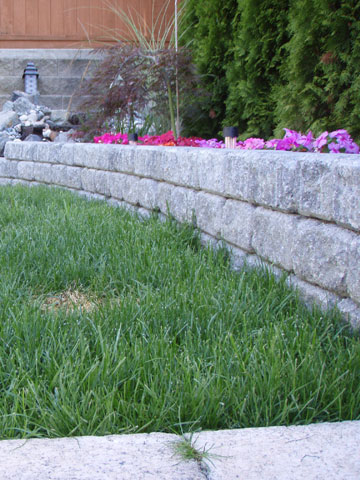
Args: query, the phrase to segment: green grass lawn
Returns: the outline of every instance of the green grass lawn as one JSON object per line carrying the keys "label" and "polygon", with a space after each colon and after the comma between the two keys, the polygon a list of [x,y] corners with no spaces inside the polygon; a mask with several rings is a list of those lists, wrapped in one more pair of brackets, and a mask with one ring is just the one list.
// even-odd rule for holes
{"label": "green grass lawn", "polygon": [[230,271],[227,251],[202,248],[196,230],[170,220],[163,223],[155,216],[144,220],[101,202],[90,202],[64,191],[43,188],[1,187],[0,194],[0,438],[42,437],[160,431],[171,432],[294,424],[360,419],[360,340],[341,323],[337,313],[308,312],[283,280],[278,281],[266,271]]}

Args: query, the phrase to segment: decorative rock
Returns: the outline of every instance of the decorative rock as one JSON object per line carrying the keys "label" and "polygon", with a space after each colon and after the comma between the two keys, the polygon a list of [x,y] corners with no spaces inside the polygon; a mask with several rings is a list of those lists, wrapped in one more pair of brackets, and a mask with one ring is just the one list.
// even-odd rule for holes
{"label": "decorative rock", "polygon": [[18,122],[18,116],[15,112],[11,111],[7,111],[9,112],[0,112],[0,131],[13,126],[17,124]]}
{"label": "decorative rock", "polygon": [[[75,143],[73,139],[71,138],[69,138],[69,133],[65,132],[59,132],[56,136],[54,140],[53,139],[54,143]],[[72,133],[71,130],[70,133]],[[57,132],[52,132],[55,133]]]}
{"label": "decorative rock", "polygon": [[35,134],[31,134],[29,135],[22,141],[27,142],[38,142],[42,141],[42,138],[39,136]]}
{"label": "decorative rock", "polygon": [[2,108],[2,111],[5,112],[9,111],[13,111],[13,106],[14,106],[13,102],[9,101],[8,101],[6,102],[5,102]]}
{"label": "decorative rock", "polygon": [[14,103],[14,109],[17,114],[22,115],[29,113],[30,111],[31,110],[35,108],[35,105],[28,100],[27,98],[23,97],[19,97]]}
{"label": "decorative rock", "polygon": [[65,110],[53,110],[50,117],[51,121],[58,123],[65,123],[68,119],[68,112]]}
{"label": "decorative rock", "polygon": [[19,119],[21,122],[24,122],[28,120],[28,116],[24,114],[20,116]]}
{"label": "decorative rock", "polygon": [[6,142],[10,140],[10,135],[6,132],[0,132],[0,157],[3,157],[4,155],[4,153]]}
{"label": "decorative rock", "polygon": [[34,110],[34,112],[29,114],[28,116],[28,120],[32,125],[36,123],[38,119],[37,116],[37,114]]}

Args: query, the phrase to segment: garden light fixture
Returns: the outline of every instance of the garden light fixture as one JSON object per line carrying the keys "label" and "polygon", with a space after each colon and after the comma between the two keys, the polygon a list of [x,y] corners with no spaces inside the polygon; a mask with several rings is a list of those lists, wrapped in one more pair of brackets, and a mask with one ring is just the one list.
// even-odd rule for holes
{"label": "garden light fixture", "polygon": [[28,62],[28,63],[24,71],[23,77],[25,86],[25,93],[29,94],[30,95],[37,95],[38,93],[37,82],[39,75],[38,71],[33,62]]}
{"label": "garden light fixture", "polygon": [[132,133],[128,134],[128,139],[129,145],[137,145],[138,139],[138,134],[136,133]]}
{"label": "garden light fixture", "polygon": [[237,127],[225,127],[223,131],[223,135],[225,138],[225,148],[235,148],[236,146],[236,141],[239,134],[238,129]]}

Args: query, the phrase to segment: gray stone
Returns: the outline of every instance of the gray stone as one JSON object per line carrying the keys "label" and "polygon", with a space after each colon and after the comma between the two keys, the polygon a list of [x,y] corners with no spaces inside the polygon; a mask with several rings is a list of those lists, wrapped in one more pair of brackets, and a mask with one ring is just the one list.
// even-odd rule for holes
{"label": "gray stone", "polygon": [[288,271],[293,270],[293,244],[299,220],[299,216],[272,211],[258,206],[255,213],[254,226],[254,231],[252,241],[252,246],[254,250],[261,258],[282,268]]}
{"label": "gray stone", "polygon": [[34,163],[32,162],[28,162],[21,161],[18,165],[18,176],[19,182],[26,181],[26,182],[30,182],[34,181],[35,178],[34,173]]}
{"label": "gray stone", "polygon": [[15,90],[21,90],[22,87],[23,89],[23,82],[21,78],[21,76],[17,77],[12,77],[8,76],[10,77],[3,77],[1,78],[0,87],[0,95],[6,95],[9,99],[9,95]]}
{"label": "gray stone", "polygon": [[225,202],[225,198],[207,193],[200,192],[196,194],[194,211],[197,225],[203,231],[217,238],[221,237],[223,209]]}
{"label": "gray stone", "polygon": [[69,115],[67,111],[65,110],[52,110],[50,118],[52,122],[59,122],[63,123],[67,121]]}
{"label": "gray stone", "polygon": [[235,246],[252,253],[254,250],[251,243],[254,227],[255,207],[247,203],[236,200],[226,200],[223,210],[223,215],[221,233],[222,238],[226,241],[229,242]]}
{"label": "gray stone", "polygon": [[169,200],[170,213],[180,222],[190,222],[194,214],[197,201],[197,193],[193,190],[181,187],[174,187],[171,191],[171,196]]}
{"label": "gray stone", "polygon": [[334,205],[334,189],[336,182],[334,171],[334,161],[330,158],[319,155],[303,157],[301,164],[300,177],[300,195],[298,212],[305,216],[316,216],[317,218],[329,220],[333,219]]}
{"label": "gray stone", "polygon": [[6,76],[12,76],[13,74],[13,59],[8,59],[0,58],[0,75],[1,77]]}
{"label": "gray stone", "polygon": [[61,439],[42,439],[1,441],[0,446],[0,477],[9,480],[33,480],[36,476],[37,480],[109,480],[133,480],[137,479],[148,480],[203,480],[204,476],[196,461],[186,461],[175,455],[173,443],[180,440],[176,435],[159,433],[100,437],[77,437]]}
{"label": "gray stone", "polygon": [[336,179],[336,185],[334,185],[334,192],[335,196],[334,203],[334,220],[340,224],[360,232],[360,163],[359,158],[349,159],[347,158],[340,162],[336,162],[334,166]]}
{"label": "gray stone", "polygon": [[351,243],[347,247],[349,252],[348,257],[348,266],[346,280],[347,291],[350,297],[354,300],[360,304],[360,235],[353,234]]}
{"label": "gray stone", "polygon": [[[198,178],[198,187],[203,191],[223,195],[225,191],[226,166],[223,158],[212,155],[210,149],[201,149],[197,155],[197,159],[192,165],[196,167]],[[190,186],[193,182],[191,180],[187,184]]]}
{"label": "gray stone", "polygon": [[0,157],[3,157],[4,155],[5,147],[7,142],[10,141],[10,136],[8,133],[4,132],[0,132]]}
{"label": "gray stone", "polygon": [[[139,190],[141,194],[141,205],[147,209],[150,210],[154,209],[157,205],[158,182],[150,179],[142,178],[139,183]],[[110,172],[109,175],[113,175]]]}
{"label": "gray stone", "polygon": [[59,132],[54,141],[54,143],[75,143],[75,141],[71,138],[69,133],[67,132]]}
{"label": "gray stone", "polygon": [[[17,165],[18,167],[18,162],[11,160],[6,159],[4,158],[0,158],[0,175],[1,177],[12,178],[17,178],[18,176],[18,170]],[[1,148],[1,143],[0,146]]]}
{"label": "gray stone", "polygon": [[42,142],[42,137],[41,137],[38,135],[34,134],[30,134],[22,141],[27,142]]}
{"label": "gray stone", "polygon": [[351,422],[320,423],[304,426],[277,427],[263,428],[248,428],[236,430],[214,431],[201,432],[193,437],[197,450],[209,451],[210,459],[208,466],[210,471],[206,478],[213,480],[233,480],[237,479],[256,480],[357,480],[360,476],[360,459],[359,455],[360,431],[360,421]]}
{"label": "gray stone", "polygon": [[297,231],[294,235],[293,260],[294,272],[299,278],[334,292],[339,295],[347,296],[347,290],[346,279],[347,273],[351,267],[351,261],[349,247],[356,236],[353,232],[347,231],[337,226],[328,224],[323,224],[317,220],[299,220]]}
{"label": "gray stone", "polygon": [[18,122],[18,116],[15,112],[11,111],[6,111],[4,112],[0,112],[0,131],[13,126],[17,124]]}
{"label": "gray stone", "polygon": [[7,101],[3,104],[2,109],[3,112],[14,111],[14,103],[10,101]]}
{"label": "gray stone", "polygon": [[318,305],[320,307],[325,310],[335,307],[341,300],[341,298],[333,293],[311,284],[300,279],[294,275],[290,275],[287,280],[288,285],[289,285],[298,291],[301,298],[307,307],[311,309],[314,304]]}
{"label": "gray stone", "polygon": [[31,112],[30,111],[35,109],[35,105],[29,101],[26,97],[19,97],[18,99],[14,101],[14,111],[19,115],[27,115]]}
{"label": "gray stone", "polygon": [[344,299],[340,301],[337,305],[339,311],[346,320],[350,323],[351,327],[355,330],[360,330],[360,306],[348,298],[349,299]]}
{"label": "gray stone", "polygon": [[40,93],[41,91],[41,96],[52,95],[56,94],[61,93],[61,96],[70,95],[75,93],[79,86],[79,78],[73,77],[65,78],[48,76],[50,77],[43,76],[39,76],[38,89]]}

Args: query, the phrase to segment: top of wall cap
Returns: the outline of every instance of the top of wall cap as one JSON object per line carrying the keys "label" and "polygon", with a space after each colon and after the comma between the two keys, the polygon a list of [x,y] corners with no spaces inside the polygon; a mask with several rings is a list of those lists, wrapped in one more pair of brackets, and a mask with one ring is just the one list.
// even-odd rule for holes
{"label": "top of wall cap", "polygon": [[96,53],[91,53],[93,49],[0,49],[0,58],[4,60],[9,59],[28,59],[35,60],[44,59],[48,60],[53,59],[69,60],[80,59],[91,59],[102,58],[101,54]]}

